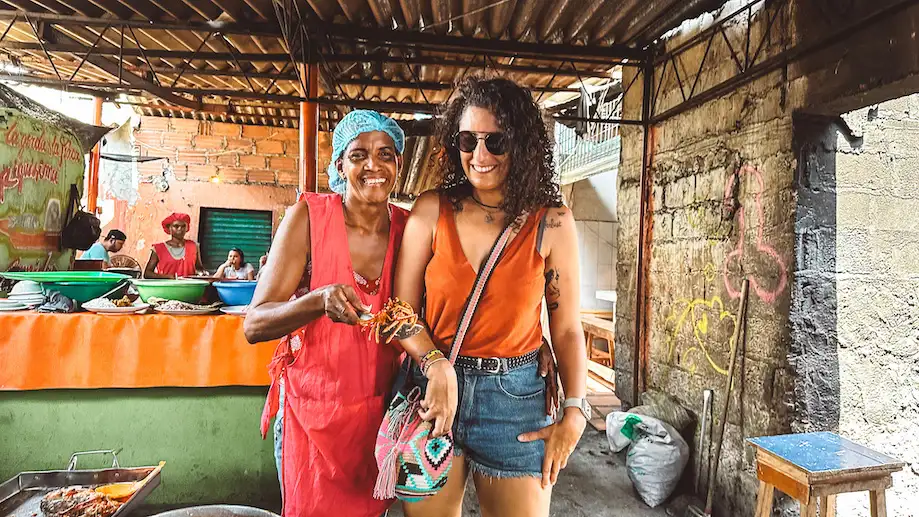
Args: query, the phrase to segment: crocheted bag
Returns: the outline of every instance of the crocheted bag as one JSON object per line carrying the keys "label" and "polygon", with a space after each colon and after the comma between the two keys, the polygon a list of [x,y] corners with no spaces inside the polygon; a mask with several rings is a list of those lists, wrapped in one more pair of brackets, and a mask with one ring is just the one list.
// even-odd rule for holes
{"label": "crocheted bag", "polygon": [[[413,385],[410,374],[404,386],[394,398],[385,415],[379,431],[375,447],[375,455],[379,470],[373,496],[378,499],[390,499],[397,496],[402,501],[414,502],[436,494],[446,483],[452,464],[454,442],[450,433],[437,437],[431,437],[432,423],[423,421],[419,415],[421,387]],[[455,362],[478,303],[484,291],[485,286],[512,234],[512,225],[508,225],[496,241],[487,259],[480,269],[472,290],[466,302],[449,355],[450,363]],[[407,364],[412,364],[409,357]]]}

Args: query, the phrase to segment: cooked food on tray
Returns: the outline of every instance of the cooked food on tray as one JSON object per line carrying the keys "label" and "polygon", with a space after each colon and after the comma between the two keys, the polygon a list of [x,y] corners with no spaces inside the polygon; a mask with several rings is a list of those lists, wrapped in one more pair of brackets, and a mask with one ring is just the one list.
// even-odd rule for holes
{"label": "cooked food on tray", "polygon": [[216,310],[223,304],[219,302],[208,305],[198,305],[176,300],[167,300],[160,298],[152,297],[147,300],[158,310],[161,311],[198,311],[207,310],[212,311]]}
{"label": "cooked food on tray", "polygon": [[85,486],[70,486],[52,492],[44,496],[40,504],[41,511],[48,517],[108,517],[115,513],[123,503],[114,500],[103,494]]}
{"label": "cooked food on tray", "polygon": [[83,303],[82,306],[87,309],[108,309],[130,307],[134,305],[128,296],[116,300],[112,300],[105,298],[97,298]]}

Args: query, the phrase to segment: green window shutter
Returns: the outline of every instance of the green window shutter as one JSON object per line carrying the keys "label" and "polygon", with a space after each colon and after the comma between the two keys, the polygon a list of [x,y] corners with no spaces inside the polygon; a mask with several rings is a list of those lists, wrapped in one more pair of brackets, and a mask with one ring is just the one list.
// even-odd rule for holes
{"label": "green window shutter", "polygon": [[257,271],[259,257],[266,253],[270,246],[272,235],[272,212],[210,208],[201,208],[201,229],[199,237],[203,265],[212,273],[224,262],[230,249],[236,247],[243,250],[246,262],[250,263]]}

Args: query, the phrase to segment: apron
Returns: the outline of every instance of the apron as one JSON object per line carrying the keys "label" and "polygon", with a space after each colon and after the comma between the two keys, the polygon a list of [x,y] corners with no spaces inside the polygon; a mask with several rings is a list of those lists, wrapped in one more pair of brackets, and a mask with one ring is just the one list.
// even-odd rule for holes
{"label": "apron", "polygon": [[[279,380],[283,378],[285,390],[282,449],[283,517],[378,517],[391,505],[391,501],[378,501],[372,495],[377,474],[374,446],[388,397],[399,366],[400,351],[397,346],[375,343],[359,327],[336,323],[323,316],[294,332],[280,343],[270,367],[272,382],[261,423],[262,436],[266,436],[270,421],[278,409]],[[310,291],[333,283],[351,285],[363,302],[378,311],[391,295],[394,268],[407,214],[404,210],[391,206],[390,237],[377,296],[368,295],[355,285],[340,195],[306,193],[301,196],[309,205],[312,273],[309,282]]]}
{"label": "apron", "polygon": [[153,246],[158,258],[158,262],[155,270],[158,274],[173,276],[177,274],[181,277],[195,275],[195,268],[197,252],[197,247],[193,241],[185,240],[185,256],[179,259],[173,258],[165,243],[157,243]]}

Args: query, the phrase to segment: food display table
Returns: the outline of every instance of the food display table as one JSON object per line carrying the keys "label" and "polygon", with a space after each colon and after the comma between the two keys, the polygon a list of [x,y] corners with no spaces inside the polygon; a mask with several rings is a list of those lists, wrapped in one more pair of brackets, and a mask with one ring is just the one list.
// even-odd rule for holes
{"label": "food display table", "polygon": [[[277,509],[280,498],[271,437],[261,440],[259,423],[269,381],[267,367],[277,343],[248,344],[243,334],[243,317],[219,314],[205,316],[60,314],[16,312],[0,314],[0,458],[0,483],[20,472],[57,469],[74,451],[106,449],[120,450],[119,459],[126,465],[150,465],[166,459],[162,485],[146,503],[172,507],[231,502]],[[85,468],[106,467],[89,464]]]}
{"label": "food display table", "polygon": [[173,316],[159,314],[137,315],[55,314],[17,312],[0,315],[0,382],[0,390],[26,390],[49,389],[250,386],[267,386],[270,382],[266,371],[277,343],[248,344],[242,332],[243,318],[229,315]]}

